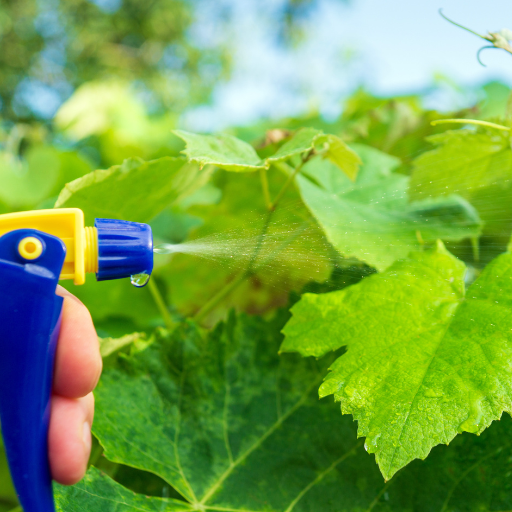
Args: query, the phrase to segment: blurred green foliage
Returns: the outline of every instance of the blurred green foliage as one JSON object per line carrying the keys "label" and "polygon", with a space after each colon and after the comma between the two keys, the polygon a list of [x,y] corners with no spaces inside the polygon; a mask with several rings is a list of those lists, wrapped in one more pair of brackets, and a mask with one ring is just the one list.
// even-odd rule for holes
{"label": "blurred green foliage", "polygon": [[3,116],[8,119],[25,120],[32,118],[38,111],[36,94],[55,103],[55,107],[72,92],[75,87],[92,80],[113,78],[138,81],[140,92],[148,95],[153,103],[166,109],[181,110],[187,105],[204,99],[226,68],[227,60],[222,49],[218,48],[198,50],[184,36],[193,19],[193,4],[184,0],[152,0],[144,3],[137,0],[110,1],[68,0],[17,0],[2,2],[0,6],[0,95],[3,105]]}

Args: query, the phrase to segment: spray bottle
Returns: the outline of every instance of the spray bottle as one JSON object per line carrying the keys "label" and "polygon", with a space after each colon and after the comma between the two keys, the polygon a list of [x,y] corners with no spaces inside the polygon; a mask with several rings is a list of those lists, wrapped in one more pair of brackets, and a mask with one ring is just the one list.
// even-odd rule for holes
{"label": "spray bottle", "polygon": [[59,279],[73,279],[76,285],[84,284],[86,273],[95,273],[98,281],[129,277],[136,286],[144,286],[153,270],[153,244],[151,228],[145,224],[116,220],[96,219],[94,227],[85,227],[83,211],[77,209],[60,209],[15,213],[0,215],[0,422],[12,479],[24,512],[55,512],[48,456],[48,433],[54,362],[60,326],[63,298],[55,294]]}

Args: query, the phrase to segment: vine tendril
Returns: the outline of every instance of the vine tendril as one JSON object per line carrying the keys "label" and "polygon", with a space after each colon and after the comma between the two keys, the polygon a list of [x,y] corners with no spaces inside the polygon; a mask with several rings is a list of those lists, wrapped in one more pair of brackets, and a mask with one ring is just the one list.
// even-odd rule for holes
{"label": "vine tendril", "polygon": [[477,52],[476,56],[478,61],[483,67],[487,67],[482,61],[480,57],[480,54],[483,50],[488,49],[500,49],[495,46],[491,45],[487,45],[482,47],[477,51]]}

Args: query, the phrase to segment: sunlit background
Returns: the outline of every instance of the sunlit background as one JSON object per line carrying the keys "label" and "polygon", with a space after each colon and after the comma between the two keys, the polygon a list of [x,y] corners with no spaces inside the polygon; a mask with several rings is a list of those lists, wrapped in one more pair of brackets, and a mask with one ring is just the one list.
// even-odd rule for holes
{"label": "sunlit background", "polygon": [[421,93],[430,107],[437,109],[452,109],[473,103],[481,85],[494,80],[508,84],[512,83],[512,56],[497,54],[492,51],[481,54],[486,67],[478,63],[475,55],[483,43],[478,38],[451,25],[440,17],[438,9],[442,8],[445,14],[480,33],[502,29],[503,21],[509,19],[512,27],[512,5],[504,0],[494,0],[484,4],[478,1],[448,0],[442,2],[395,0],[384,2],[377,0],[322,0],[306,3],[296,11],[294,33],[284,39],[282,29],[286,14],[286,2],[277,0],[255,0],[239,1],[225,0],[218,2],[200,2],[196,12],[197,20],[190,33],[195,42],[210,47],[222,41],[227,45],[231,41],[235,50],[232,56],[232,73],[230,79],[217,85],[213,94],[213,105],[187,113],[186,122],[196,129],[214,129],[223,124],[243,123],[264,116],[277,118],[316,109],[329,119],[338,116],[342,108],[342,100],[360,86],[377,95],[393,96],[398,94]]}
{"label": "sunlit background", "polygon": [[485,42],[442,19],[439,9],[452,19],[482,34],[512,26],[512,4],[505,0],[445,0],[441,2],[397,0],[235,0],[157,0],[142,2],[135,0],[20,0],[7,7],[0,7],[1,74],[0,81],[1,114],[4,120],[51,119],[64,101],[85,81],[114,80],[126,82],[150,112],[171,111],[180,114],[180,124],[189,129],[210,131],[253,122],[261,118],[281,118],[318,110],[327,120],[336,117],[342,110],[343,99],[360,86],[377,95],[420,93],[429,107],[444,110],[467,106],[483,96],[481,86],[493,80],[508,85],[512,83],[512,56],[496,50],[485,50],[481,55],[485,68],[477,61],[476,52]]}

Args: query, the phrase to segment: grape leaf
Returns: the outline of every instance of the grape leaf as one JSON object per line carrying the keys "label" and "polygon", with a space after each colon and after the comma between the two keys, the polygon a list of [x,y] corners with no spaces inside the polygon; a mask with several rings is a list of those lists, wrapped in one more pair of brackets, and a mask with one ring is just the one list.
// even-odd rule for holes
{"label": "grape leaf", "polygon": [[194,510],[187,503],[178,500],[154,498],[134,493],[115,482],[93,467],[88,472],[83,480],[69,491],[58,486],[56,493],[58,497],[63,495],[67,497],[61,501],[57,497],[56,512],[81,512],[85,510],[97,512],[182,512]]}
{"label": "grape leaf", "polygon": [[314,148],[316,141],[319,136],[323,136],[322,132],[313,128],[303,128],[298,130],[290,140],[286,142],[279,148],[277,152],[266,160],[267,164],[286,160],[296,155],[300,155],[309,151]]}
{"label": "grape leaf", "polygon": [[481,222],[475,209],[465,200],[457,196],[444,197],[409,203],[407,196],[408,177],[390,171],[396,159],[388,158],[377,150],[358,145],[364,164],[354,184],[339,172],[338,168],[326,161],[315,159],[306,165],[304,170],[305,176],[299,176],[297,180],[302,198],[325,232],[328,239],[342,255],[353,256],[382,271],[399,258],[406,257],[411,250],[419,247],[421,241],[432,242],[439,238],[452,241],[478,236],[481,231]]}
{"label": "grape leaf", "polygon": [[167,206],[182,199],[204,185],[212,173],[207,169],[200,170],[195,164],[186,164],[183,158],[165,157],[147,162],[137,158],[128,159],[121,165],[114,166],[107,170],[97,170],[68,184],[60,194],[54,207],[77,207],[84,211],[87,223],[91,223],[97,217],[120,219],[142,222],[148,222]]}
{"label": "grape leaf", "polygon": [[175,130],[172,132],[186,142],[186,149],[183,151],[190,161],[198,163],[201,167],[210,164],[229,171],[242,172],[249,172],[260,169],[266,168],[265,164],[260,158],[254,149],[251,145],[237,138],[227,134],[223,134],[215,136],[209,135],[200,135],[180,130]]}
{"label": "grape leaf", "polygon": [[426,140],[438,147],[419,156],[415,161],[410,186],[411,197],[415,200],[452,194],[456,193],[468,200],[476,208],[485,224],[485,233],[498,234],[512,230],[512,153],[508,134],[495,130],[484,131],[454,130],[432,136]]}
{"label": "grape leaf", "polygon": [[100,512],[170,511],[174,510],[252,512],[349,512],[371,510],[376,512],[509,510],[512,506],[512,491],[508,482],[511,470],[512,423],[508,417],[479,436],[460,435],[449,447],[437,446],[427,461],[416,461],[385,485],[373,461],[357,440],[354,423],[347,417],[341,417],[333,404],[326,400],[318,401],[314,388],[325,369],[321,362],[301,358],[294,354],[276,355],[281,338],[279,331],[289,314],[283,312],[270,321],[243,315],[219,326],[204,339],[194,325],[183,325],[170,337],[161,334],[152,346],[135,356],[119,359],[118,368],[108,368],[98,388],[95,432],[104,446],[108,458],[157,473],[184,495],[183,500],[152,498],[134,494],[92,468],[84,481],[72,488],[54,485],[58,511],[94,510]]}
{"label": "grape leaf", "polygon": [[373,276],[343,290],[322,295],[305,295],[292,309],[293,317],[284,329],[286,336],[281,351],[299,351],[303,356],[319,356],[346,345],[348,351],[331,366],[329,375],[320,388],[320,396],[334,394],[344,414],[352,414],[359,423],[358,436],[366,436],[367,451],[376,454],[377,462],[386,480],[415,458],[425,458],[435,444],[450,442],[458,432],[466,431],[479,434],[506,411],[512,413],[512,298],[512,254],[506,253],[491,263],[468,290],[464,292],[465,265],[450,254],[440,242],[434,250],[410,254],[409,259],[397,262],[382,274]]}
{"label": "grape leaf", "polygon": [[186,145],[184,152],[190,161],[196,162],[202,166],[211,164],[228,171],[245,172],[267,169],[273,164],[287,160],[298,155],[304,154],[315,149],[320,151],[352,179],[355,179],[360,163],[358,155],[353,151],[339,138],[333,135],[326,135],[319,130],[312,128],[301,128],[271,156],[261,159],[250,144],[230,135],[224,134],[215,136],[195,134],[179,130],[173,131],[176,135],[185,141]]}

